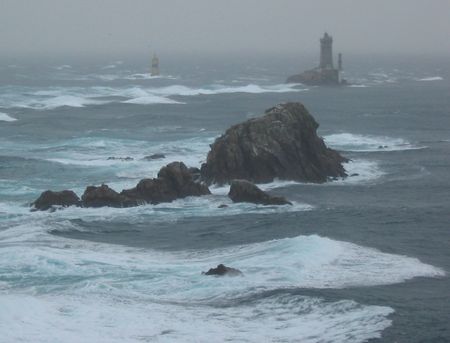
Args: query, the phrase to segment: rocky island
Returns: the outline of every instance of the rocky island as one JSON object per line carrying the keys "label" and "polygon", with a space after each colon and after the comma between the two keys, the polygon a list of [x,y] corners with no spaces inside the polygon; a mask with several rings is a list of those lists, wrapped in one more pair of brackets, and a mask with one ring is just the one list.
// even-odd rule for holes
{"label": "rocky island", "polygon": [[276,179],[291,180],[303,182],[322,183],[330,179],[347,176],[342,163],[349,161],[336,151],[327,147],[322,139],[317,134],[318,124],[302,103],[284,103],[267,110],[263,116],[249,120],[231,127],[212,144],[206,160],[201,169],[189,168],[182,162],[173,162],[161,168],[156,178],[150,179],[142,179],[134,188],[122,190],[120,193],[103,184],[99,186],[88,186],[80,199],[73,191],[66,190],[61,192],[45,191],[32,204],[34,210],[48,210],[55,206],[64,207],[72,206],[89,207],[130,207],[146,204],[157,204],[191,196],[209,195],[210,191],[207,185],[216,184],[231,184],[229,196],[233,202],[250,202],[266,205],[287,205],[291,204],[288,200],[265,193],[252,183],[268,183]]}
{"label": "rocky island", "polygon": [[267,110],[264,116],[252,119],[231,127],[211,145],[211,149],[207,157],[206,163],[201,166],[201,178],[208,184],[227,184],[236,179],[242,179],[257,183],[266,183],[271,182],[275,179],[292,180],[303,182],[323,183],[332,178],[347,176],[341,163],[349,161],[336,151],[328,148],[316,132],[319,125],[301,103],[285,103]]}

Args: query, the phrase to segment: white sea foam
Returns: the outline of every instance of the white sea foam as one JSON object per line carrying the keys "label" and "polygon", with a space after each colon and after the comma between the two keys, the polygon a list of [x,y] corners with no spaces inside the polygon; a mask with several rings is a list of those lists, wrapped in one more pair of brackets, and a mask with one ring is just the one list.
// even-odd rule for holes
{"label": "white sea foam", "polygon": [[171,99],[159,96],[153,95],[148,95],[146,96],[145,96],[134,98],[125,101],[121,101],[124,103],[133,104],[145,105],[154,104],[183,104],[183,102],[179,102]]}
{"label": "white sea foam", "polygon": [[49,110],[54,109],[65,106],[70,107],[83,107],[89,105],[99,105],[107,103],[108,101],[101,100],[82,96],[68,95],[58,95],[60,96],[49,97],[33,98],[31,97],[27,99],[25,98],[18,100],[18,102],[11,104],[11,107],[27,108],[39,110]]}
{"label": "white sea foam", "polygon": [[[383,253],[378,250],[314,235],[289,238],[210,250],[164,252],[67,239],[45,234],[46,224],[22,224],[1,232],[0,269],[5,281],[1,286],[0,329],[6,342],[13,342],[19,339],[45,342],[51,337],[58,337],[67,342],[90,341],[103,342],[137,342],[145,338],[172,341],[211,341],[209,340],[254,341],[266,340],[294,342],[300,339],[305,342],[342,341],[361,342],[378,336],[391,323],[387,317],[393,310],[387,307],[361,305],[349,300],[325,302],[319,298],[285,293],[263,296],[265,291],[295,288],[336,288],[379,285],[397,283],[416,277],[440,277],[446,275],[444,271],[409,257]],[[218,263],[231,265],[243,271],[244,277],[218,279],[203,276],[199,273]],[[254,299],[243,302],[239,299]],[[36,244],[37,237],[41,244]]]}
{"label": "white sea foam", "polygon": [[[99,105],[114,102],[145,105],[154,104],[182,104],[183,102],[177,101],[169,97],[178,96],[189,96],[243,93],[255,94],[266,93],[277,93],[305,91],[307,89],[301,89],[296,85],[285,85],[287,84],[262,86],[254,84],[248,84],[250,85],[234,87],[223,85],[209,85],[198,88],[181,85],[174,85],[162,87],[101,87],[97,86],[93,87],[52,87],[45,89],[36,89],[29,87],[23,87],[7,88],[6,91],[0,93],[0,107],[7,108],[29,108],[39,110],[46,110],[53,109],[64,106],[75,107],[81,107],[91,105]],[[111,77],[107,75],[103,75],[107,79]]]}
{"label": "white sea foam", "polygon": [[[143,177],[155,176],[160,168],[170,162],[175,161],[183,161],[187,166],[199,167],[204,160],[209,149],[209,145],[215,137],[199,135],[198,137],[156,144],[150,141],[125,139],[116,139],[93,137],[70,140],[63,145],[57,146],[50,146],[32,150],[35,157],[40,157],[50,161],[68,165],[107,167],[117,167],[117,176],[123,178],[129,178],[133,179]],[[163,153],[166,157],[156,160],[146,160],[143,158],[156,153]],[[132,161],[126,161],[119,159],[107,159],[110,157],[122,158],[129,157],[133,159]]]}
{"label": "white sea foam", "polygon": [[54,69],[59,70],[73,69],[72,68],[72,66],[70,65],[65,64],[63,65],[62,65],[54,67]]}
{"label": "white sea foam", "polygon": [[326,144],[337,150],[357,152],[369,152],[392,151],[419,149],[426,148],[423,146],[416,146],[401,138],[394,138],[383,136],[364,135],[348,133],[340,133],[338,134],[332,134],[324,137]]}
{"label": "white sea foam", "polygon": [[417,79],[417,81],[439,81],[443,80],[443,77],[439,76],[435,76],[431,77],[428,77]]}
{"label": "white sea foam", "polygon": [[170,75],[151,75],[151,73],[135,73],[133,74],[124,76],[120,77],[120,76],[117,78],[122,78],[128,80],[145,80],[160,79],[164,79],[173,80],[178,79],[178,77]]}
{"label": "white sea foam", "polygon": [[16,121],[17,119],[12,117],[5,113],[0,112],[0,121],[4,121],[9,122]]}
{"label": "white sea foam", "polygon": [[81,341],[104,343],[165,342],[263,342],[272,341],[313,343],[326,342],[343,342],[356,343],[379,337],[384,329],[391,325],[391,321],[386,317],[394,311],[388,307],[374,306],[364,306],[349,300],[326,302],[318,298],[297,296],[271,297],[237,307],[188,306],[182,304],[163,304],[142,299],[138,300],[110,296],[92,295],[86,297],[68,296],[36,296],[0,295],[1,306],[0,315],[3,342],[10,343],[21,341],[32,341],[38,343],[47,343],[57,337],[59,342],[76,343]]}

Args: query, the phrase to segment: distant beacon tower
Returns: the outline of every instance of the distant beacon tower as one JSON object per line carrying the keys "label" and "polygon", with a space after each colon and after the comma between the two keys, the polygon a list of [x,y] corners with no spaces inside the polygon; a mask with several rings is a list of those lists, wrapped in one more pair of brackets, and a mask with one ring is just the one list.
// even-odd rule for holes
{"label": "distant beacon tower", "polygon": [[338,70],[341,71],[343,70],[342,63],[342,53],[339,53],[338,56]]}
{"label": "distant beacon tower", "polygon": [[320,40],[321,49],[320,54],[320,66],[318,66],[322,69],[334,69],[333,65],[332,48],[332,44],[333,40],[331,36],[326,33],[325,33],[323,37]]}
{"label": "distant beacon tower", "polygon": [[156,76],[160,75],[159,66],[159,60],[155,53],[152,59],[151,74],[151,76]]}

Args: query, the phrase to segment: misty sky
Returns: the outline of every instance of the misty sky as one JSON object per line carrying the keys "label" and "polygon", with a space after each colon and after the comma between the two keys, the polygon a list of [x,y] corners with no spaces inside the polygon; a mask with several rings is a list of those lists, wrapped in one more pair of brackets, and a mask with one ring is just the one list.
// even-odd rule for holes
{"label": "misty sky", "polygon": [[220,0],[0,0],[0,48],[3,55],[62,55],[67,54],[85,56],[100,54],[147,54],[152,50],[162,54],[173,53],[205,54],[212,53],[313,53],[318,50],[318,39],[325,30],[334,36],[336,49],[348,53],[376,53],[450,54],[450,0]]}

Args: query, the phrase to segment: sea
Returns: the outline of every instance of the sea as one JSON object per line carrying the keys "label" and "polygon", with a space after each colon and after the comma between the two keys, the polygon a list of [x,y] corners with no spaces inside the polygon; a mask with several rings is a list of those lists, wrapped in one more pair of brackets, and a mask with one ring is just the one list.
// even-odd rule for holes
{"label": "sea", "polygon": [[[450,68],[448,57],[412,56],[350,56],[344,60],[344,76],[351,84],[343,87],[317,87],[285,83],[286,78],[316,64],[316,57],[280,56],[161,56],[161,76],[150,76],[150,57],[104,58],[3,59],[0,68],[0,342],[71,342],[297,342],[314,343],[337,342],[450,342]],[[318,132],[328,145],[350,159],[344,166],[350,176],[318,185],[282,180],[260,185],[262,189],[290,200],[293,206],[265,206],[246,203],[234,204],[227,196],[228,186],[211,185],[211,195],[181,199],[168,203],[127,208],[68,208],[51,211],[30,211],[30,205],[44,190],[74,190],[80,197],[86,186],[105,184],[118,191],[135,186],[140,179],[155,177],[161,167],[175,160],[197,168],[205,161],[211,143],[231,125],[263,115],[265,110],[284,102],[302,102],[320,125]],[[243,277],[208,277],[201,273],[221,263],[242,270]],[[144,159],[151,154],[165,154],[163,159]]]}

